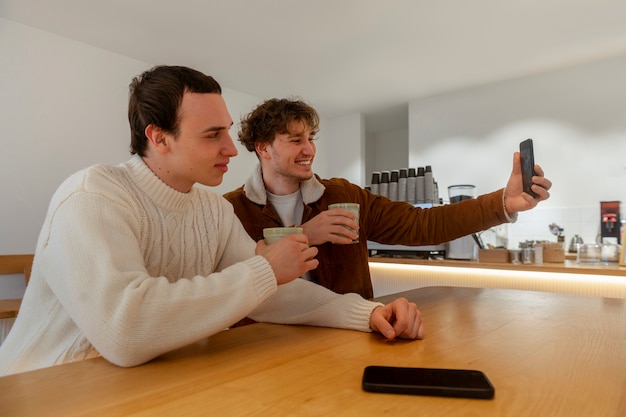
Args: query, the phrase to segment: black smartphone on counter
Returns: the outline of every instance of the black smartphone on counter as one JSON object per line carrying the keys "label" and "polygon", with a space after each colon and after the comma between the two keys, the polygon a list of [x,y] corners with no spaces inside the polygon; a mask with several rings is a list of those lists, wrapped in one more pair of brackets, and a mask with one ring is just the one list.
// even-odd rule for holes
{"label": "black smartphone on counter", "polygon": [[539,196],[531,189],[532,185],[532,177],[537,175],[534,168],[535,164],[533,142],[531,138],[525,140],[520,143],[520,150],[522,171],[523,191],[525,192],[533,197]]}
{"label": "black smartphone on counter", "polygon": [[477,370],[428,368],[395,367],[385,366],[367,366],[364,371],[362,381],[363,390],[369,392],[417,395],[487,399],[493,398],[495,394],[495,389],[485,374]]}

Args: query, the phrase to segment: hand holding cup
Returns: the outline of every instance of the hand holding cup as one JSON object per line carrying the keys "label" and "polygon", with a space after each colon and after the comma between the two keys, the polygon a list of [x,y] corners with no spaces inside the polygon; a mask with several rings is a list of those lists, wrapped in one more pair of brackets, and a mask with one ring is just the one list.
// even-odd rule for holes
{"label": "hand holding cup", "polygon": [[[358,224],[360,216],[360,207],[358,203],[335,203],[329,205],[328,208],[329,210],[336,209],[341,209],[346,210],[352,213],[355,217],[354,222]],[[348,230],[358,235],[358,230],[356,230],[346,226],[343,227]],[[359,241],[358,237],[351,242],[353,243],[358,243]]]}
{"label": "hand holding cup", "polygon": [[280,228],[268,228],[264,229],[264,240],[257,242],[256,254],[266,258],[275,274],[278,285],[287,283],[301,276],[310,270],[317,268],[319,262],[315,257],[318,251],[316,247],[309,247],[308,238],[303,232],[303,228],[289,227],[284,227]]}

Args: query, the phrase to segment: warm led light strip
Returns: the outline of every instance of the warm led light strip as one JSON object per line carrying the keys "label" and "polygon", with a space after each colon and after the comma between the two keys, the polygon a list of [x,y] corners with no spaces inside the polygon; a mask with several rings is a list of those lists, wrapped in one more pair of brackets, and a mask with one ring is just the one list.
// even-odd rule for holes
{"label": "warm led light strip", "polygon": [[501,288],[574,294],[626,299],[626,276],[599,275],[513,270],[506,270],[437,266],[397,264],[369,262],[375,297],[423,287],[442,286],[488,288]]}

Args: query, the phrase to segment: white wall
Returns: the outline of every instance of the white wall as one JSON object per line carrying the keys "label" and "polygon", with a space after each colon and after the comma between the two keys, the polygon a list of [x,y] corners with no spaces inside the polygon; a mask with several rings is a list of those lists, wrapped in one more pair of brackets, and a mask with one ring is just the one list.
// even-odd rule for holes
{"label": "white wall", "polygon": [[132,75],[146,68],[147,64],[117,56],[16,24],[0,19],[0,54],[2,61],[0,68],[0,140],[2,144],[0,152],[0,171],[2,178],[0,193],[3,197],[0,206],[0,253],[32,252],[51,195],[60,182],[74,171],[97,162],[111,163],[125,160],[128,156],[128,131],[124,104],[127,96],[127,87]]}
{"label": "white wall", "polygon": [[361,114],[357,113],[335,118],[329,120],[326,127],[320,125],[320,137],[331,151],[327,154],[328,162],[328,167],[330,171],[329,177],[340,177],[345,178],[354,183],[362,185],[365,183],[365,128],[364,119]]}
{"label": "white wall", "polygon": [[550,222],[564,223],[567,238],[580,233],[586,241],[593,241],[599,231],[599,202],[619,200],[626,204],[626,55],[611,59],[516,80],[498,83],[417,100],[409,102],[409,156],[411,166],[432,165],[442,197],[447,198],[448,185],[468,183],[477,185],[477,195],[503,187],[510,173],[512,156],[520,141],[529,137],[534,139],[536,160],[554,183],[550,200],[541,203],[539,208],[521,215],[519,223],[510,227],[514,241],[551,238],[547,227]]}
{"label": "white wall", "polygon": [[555,184],[552,194],[553,198],[546,202],[546,206],[577,206],[626,197],[626,56],[544,74],[414,101],[410,103],[409,139],[411,164],[430,161],[441,184],[445,186],[460,183],[477,184],[479,194],[503,185],[509,174],[512,152],[518,149],[518,142],[529,137],[534,138],[536,159]]}
{"label": "white wall", "polygon": [[408,128],[403,128],[382,132],[366,133],[367,144],[366,155],[367,160],[366,165],[366,171],[367,175],[365,184],[369,185],[371,182],[371,172],[398,170],[402,168],[415,167],[415,165],[409,165]]}
{"label": "white wall", "polygon": [[[0,18],[0,179],[0,253],[32,253],[52,194],[63,180],[73,172],[96,163],[115,164],[129,159],[129,131],[127,117],[128,85],[133,77],[157,63],[141,62]],[[220,192],[232,189],[243,184],[257,158],[237,143],[241,155],[232,160],[224,182],[216,191]],[[224,97],[236,125],[241,116],[248,113],[261,99],[224,88]],[[24,289],[22,278],[16,277],[11,283],[0,282],[0,298],[20,297]],[[236,126],[230,132],[236,136]]]}

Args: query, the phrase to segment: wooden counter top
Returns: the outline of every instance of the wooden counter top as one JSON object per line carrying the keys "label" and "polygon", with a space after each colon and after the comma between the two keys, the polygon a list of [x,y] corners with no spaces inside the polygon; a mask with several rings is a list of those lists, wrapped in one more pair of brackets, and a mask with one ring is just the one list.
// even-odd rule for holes
{"label": "wooden counter top", "polygon": [[[385,342],[379,335],[344,330],[258,323],[229,330],[162,356],[144,365],[131,368],[116,367],[101,357],[0,378],[0,415],[5,416],[99,416],[276,416],[513,416],[554,417],[626,415],[626,350],[623,345],[626,335],[626,300],[595,297],[496,289],[434,288],[414,290],[380,299],[384,302],[401,295],[418,304],[426,323],[425,340]],[[362,370],[369,365],[478,369],[485,372],[495,387],[495,399],[486,400],[369,393],[361,389]]]}

